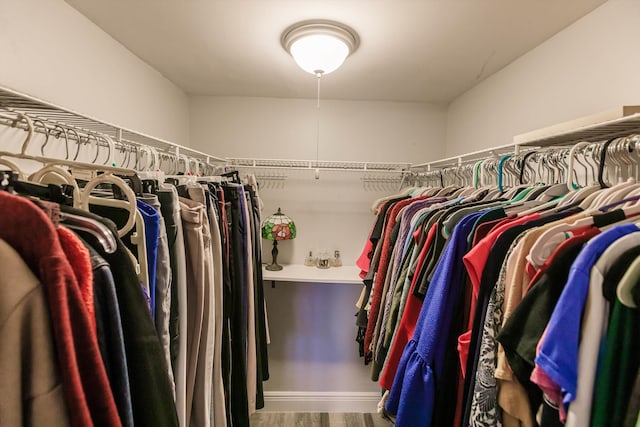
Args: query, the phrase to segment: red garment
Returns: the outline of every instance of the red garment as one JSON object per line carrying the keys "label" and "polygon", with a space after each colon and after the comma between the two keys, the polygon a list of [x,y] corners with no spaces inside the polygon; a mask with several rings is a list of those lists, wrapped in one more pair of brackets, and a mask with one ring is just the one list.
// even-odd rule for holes
{"label": "red garment", "polygon": [[390,390],[393,384],[396,372],[405,347],[413,335],[422,306],[423,300],[414,295],[414,290],[418,283],[419,273],[423,268],[428,250],[434,239],[437,229],[437,222],[429,230],[416,265],[416,272],[413,277],[404,310],[394,339],[389,350],[386,365],[380,376],[379,383],[383,389]]}
{"label": "red garment", "polygon": [[64,227],[57,228],[58,235],[61,245],[74,272],[86,308],[89,316],[93,331],[96,331],[95,308],[93,290],[93,271],[89,251],[79,238],[71,231]]}
{"label": "red garment", "polygon": [[387,213],[385,229],[383,236],[383,243],[380,260],[373,287],[373,295],[371,300],[364,342],[365,361],[370,361],[372,356],[371,345],[380,308],[382,298],[384,283],[392,254],[390,238],[390,233],[397,221],[398,214],[402,208],[417,201],[427,199],[428,195],[423,197],[412,198],[400,201],[394,204]]}
{"label": "red garment", "polygon": [[362,252],[358,259],[356,260],[356,264],[360,269],[361,271],[359,275],[360,278],[363,279],[365,278],[369,270],[372,258],[372,255],[375,248],[374,248],[373,244],[370,239],[370,235],[373,230],[371,230],[368,237]]}
{"label": "red garment", "polygon": [[0,216],[0,237],[8,243],[17,251],[44,286],[48,302],[66,399],[72,425],[82,427],[95,425],[102,426],[121,426],[120,420],[101,357],[95,333],[73,270],[63,250],[57,233],[52,223],[41,210],[28,200],[5,192],[0,192],[0,211],[7,214]]}
{"label": "red garment", "polygon": [[462,374],[465,375],[469,348],[470,344],[476,305],[483,270],[487,261],[491,248],[501,233],[516,225],[522,224],[539,217],[540,213],[533,213],[533,214],[521,217],[508,218],[500,220],[493,227],[489,233],[470,249],[468,253],[464,255],[463,261],[473,288],[469,316],[469,324],[466,332],[459,336],[458,341],[458,349]]}
{"label": "red garment", "polygon": [[[356,264],[361,270],[360,275],[359,273],[360,278],[365,279],[370,268],[371,263],[375,249],[373,242],[371,240],[371,236],[374,230],[376,225],[377,220],[372,227],[369,233],[368,238],[361,254],[357,260]],[[386,201],[380,205],[378,212],[376,212],[376,215],[380,215],[381,209],[383,209],[389,201]]]}
{"label": "red garment", "polygon": [[535,273],[529,282],[526,292],[528,292],[533,285],[540,279],[553,263],[554,259],[568,249],[576,245],[584,243],[599,234],[600,234],[601,230],[594,226],[589,226],[587,227],[583,227],[576,229],[574,235],[570,237],[566,240],[560,243],[540,268],[536,270],[534,269]]}

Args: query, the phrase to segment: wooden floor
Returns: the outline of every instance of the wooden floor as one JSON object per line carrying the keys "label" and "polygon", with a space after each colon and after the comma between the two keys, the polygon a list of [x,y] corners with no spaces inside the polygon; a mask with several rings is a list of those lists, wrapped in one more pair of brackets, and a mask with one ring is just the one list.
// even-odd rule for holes
{"label": "wooden floor", "polygon": [[377,413],[300,413],[288,412],[258,412],[251,416],[250,423],[252,427],[354,427],[389,427],[394,426],[392,422],[383,418]]}

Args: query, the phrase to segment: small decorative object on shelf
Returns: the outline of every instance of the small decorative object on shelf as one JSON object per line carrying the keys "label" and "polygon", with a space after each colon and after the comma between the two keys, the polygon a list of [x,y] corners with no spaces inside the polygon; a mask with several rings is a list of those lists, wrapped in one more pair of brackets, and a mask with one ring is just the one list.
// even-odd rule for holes
{"label": "small decorative object on shelf", "polygon": [[320,269],[326,269],[330,268],[331,264],[331,258],[328,251],[327,250],[324,250],[320,251],[317,257],[316,263],[316,267]]}
{"label": "small decorative object on shelf", "polygon": [[342,265],[342,261],[340,256],[340,252],[339,250],[335,250],[334,253],[334,255],[331,261],[331,267],[341,267]]}
{"label": "small decorative object on shelf", "polygon": [[272,258],[272,263],[266,267],[267,270],[272,271],[278,271],[283,269],[282,265],[277,264],[278,249],[277,248],[277,242],[284,240],[293,240],[296,236],[296,227],[294,221],[286,215],[282,213],[279,207],[278,211],[265,220],[262,225],[262,238],[273,241]]}
{"label": "small decorative object on shelf", "polygon": [[304,264],[306,266],[315,266],[316,264],[316,260],[314,256],[313,258],[313,252],[310,250],[308,254],[309,255],[305,257]]}

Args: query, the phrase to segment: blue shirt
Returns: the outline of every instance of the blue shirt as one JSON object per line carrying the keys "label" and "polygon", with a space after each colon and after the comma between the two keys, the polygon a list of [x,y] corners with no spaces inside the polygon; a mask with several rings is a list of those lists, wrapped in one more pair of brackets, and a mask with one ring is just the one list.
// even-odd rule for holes
{"label": "blue shirt", "polygon": [[437,385],[436,379],[441,379],[444,357],[455,305],[460,296],[463,285],[462,277],[463,267],[462,258],[467,250],[467,237],[480,213],[473,213],[461,220],[455,227],[449,243],[446,247],[436,268],[432,282],[427,291],[413,337],[405,348],[386,405],[387,411],[396,415],[396,426],[431,426]]}
{"label": "blue shirt", "polygon": [[137,209],[142,215],[145,228],[145,237],[147,260],[147,266],[149,281],[149,289],[150,309],[152,317],[155,318],[155,298],[156,276],[156,270],[158,243],[160,230],[159,219],[159,215],[155,208],[144,202],[137,200]]}
{"label": "blue shirt", "polygon": [[635,224],[622,224],[614,227],[600,234],[587,243],[572,265],[567,282],[550,319],[539,354],[534,362],[555,382],[562,388],[565,406],[574,400],[577,392],[578,364],[578,354],[580,337],[581,321],[588,293],[590,278],[590,270],[602,254],[613,242],[626,235],[640,230]]}

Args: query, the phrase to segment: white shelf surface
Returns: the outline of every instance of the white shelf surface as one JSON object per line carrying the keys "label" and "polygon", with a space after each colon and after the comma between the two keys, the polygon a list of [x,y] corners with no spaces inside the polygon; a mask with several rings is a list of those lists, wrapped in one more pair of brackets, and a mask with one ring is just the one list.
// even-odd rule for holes
{"label": "white shelf surface", "polygon": [[319,269],[315,267],[307,266],[300,264],[290,264],[288,265],[283,265],[283,269],[279,271],[270,271],[265,269],[266,265],[263,265],[263,281],[270,281],[295,282],[318,283],[358,284],[363,284],[362,280],[359,276],[360,270],[357,266],[349,265],[344,265],[341,267],[333,267],[326,269]]}

